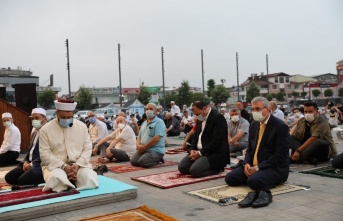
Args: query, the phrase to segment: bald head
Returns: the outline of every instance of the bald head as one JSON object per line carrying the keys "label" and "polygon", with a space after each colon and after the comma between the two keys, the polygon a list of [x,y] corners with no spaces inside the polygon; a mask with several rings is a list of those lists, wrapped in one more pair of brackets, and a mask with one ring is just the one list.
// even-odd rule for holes
{"label": "bald head", "polygon": [[125,117],[121,116],[119,116],[116,118],[116,122],[117,124],[121,123],[126,124],[126,122],[127,122]]}

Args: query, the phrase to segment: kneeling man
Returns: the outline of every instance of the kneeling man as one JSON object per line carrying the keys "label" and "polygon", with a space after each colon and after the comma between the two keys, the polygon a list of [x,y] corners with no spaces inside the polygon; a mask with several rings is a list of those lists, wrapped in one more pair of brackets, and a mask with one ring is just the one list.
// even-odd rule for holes
{"label": "kneeling man", "polygon": [[43,189],[43,192],[51,190],[53,191],[60,192],[72,188],[77,188],[77,190],[90,189],[98,187],[98,178],[96,172],[92,171],[92,166],[89,162],[92,151],[92,143],[85,124],[78,120],[73,121],[73,113],[77,104],[76,102],[62,99],[55,102],[57,118],[51,121],[42,128],[41,128],[39,144],[40,154],[44,179],[46,183]]}

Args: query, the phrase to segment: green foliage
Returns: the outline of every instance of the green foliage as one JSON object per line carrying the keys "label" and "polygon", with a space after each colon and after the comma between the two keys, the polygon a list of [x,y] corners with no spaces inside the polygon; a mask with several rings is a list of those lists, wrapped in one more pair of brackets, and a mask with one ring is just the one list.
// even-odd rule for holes
{"label": "green foliage", "polygon": [[214,103],[216,105],[221,103],[224,102],[226,103],[227,100],[230,96],[230,94],[228,90],[222,85],[217,85],[214,90],[211,92],[212,96],[212,100]]}
{"label": "green foliage", "polygon": [[269,102],[270,101],[273,99],[272,95],[268,94],[267,93],[266,98]]}
{"label": "green foliage", "polygon": [[[191,94],[191,99],[192,103],[195,101],[202,101],[203,99],[203,94],[201,93],[193,93],[195,94]],[[207,96],[206,98],[205,96],[204,101],[209,103],[210,101],[210,100]]]}
{"label": "green foliage", "polygon": [[190,89],[189,82],[187,81],[182,81],[178,93],[178,103],[180,106],[186,104],[188,106],[190,105],[192,101],[191,99],[191,95],[189,91]]}
{"label": "green foliage", "polygon": [[292,95],[296,100],[299,96],[299,93],[295,91],[294,92],[293,90]]}
{"label": "green foliage", "polygon": [[43,108],[48,109],[50,109],[53,104],[54,104],[55,96],[55,92],[51,90],[47,90],[43,92],[39,94],[38,93],[37,101],[39,105]]}
{"label": "green foliage", "polygon": [[[180,107],[180,105],[184,105],[183,104],[179,104],[178,100],[178,96],[176,92],[175,91],[171,91],[173,92],[166,94],[166,105],[165,110],[168,110],[166,109],[171,108],[170,103],[172,101],[174,101],[176,104],[177,105]],[[163,106],[164,102],[164,99],[159,99],[159,103]]]}
{"label": "green foliage", "polygon": [[279,101],[284,101],[284,96],[286,95],[282,92],[280,92],[276,94],[276,99]]}
{"label": "green foliage", "polygon": [[143,84],[140,87],[140,92],[137,97],[137,98],[142,104],[147,105],[149,102],[151,98],[151,92],[147,89],[149,88],[145,87]]}
{"label": "green foliage", "polygon": [[313,90],[312,89],[312,93],[315,98],[317,98],[321,93],[321,91],[317,89]]}
{"label": "green foliage", "polygon": [[339,88],[338,92],[338,96],[342,98],[343,98],[343,88]]}
{"label": "green foliage", "polygon": [[247,89],[246,101],[249,102],[255,97],[260,96],[260,91],[255,82],[253,81],[249,86],[248,91]]}
{"label": "green foliage", "polygon": [[276,94],[275,93],[271,93],[272,98],[276,98]]}
{"label": "green foliage", "polygon": [[307,92],[301,92],[301,96],[304,100],[307,94]]}
{"label": "green foliage", "polygon": [[214,79],[209,79],[207,83],[207,95],[208,97],[212,97],[212,92],[215,88],[215,83]]}
{"label": "green foliage", "polygon": [[333,92],[332,89],[326,89],[324,92],[324,96],[329,98],[329,97],[333,96]]}
{"label": "green foliage", "polygon": [[84,85],[82,85],[79,89],[76,95],[75,99],[77,102],[77,109],[82,110],[89,108],[91,106],[93,95],[91,89],[87,88],[86,89]]}

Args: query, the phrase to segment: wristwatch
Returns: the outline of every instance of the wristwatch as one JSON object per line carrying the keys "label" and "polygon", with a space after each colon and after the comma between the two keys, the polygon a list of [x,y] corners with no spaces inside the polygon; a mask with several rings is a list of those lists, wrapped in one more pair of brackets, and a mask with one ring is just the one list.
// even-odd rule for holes
{"label": "wristwatch", "polygon": [[257,166],[255,166],[255,171],[259,171],[259,167]]}

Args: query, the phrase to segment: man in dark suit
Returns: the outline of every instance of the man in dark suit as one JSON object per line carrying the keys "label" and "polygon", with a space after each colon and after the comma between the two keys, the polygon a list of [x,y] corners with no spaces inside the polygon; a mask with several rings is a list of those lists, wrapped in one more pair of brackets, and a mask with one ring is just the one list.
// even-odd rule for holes
{"label": "man in dark suit", "polygon": [[226,121],[223,115],[222,115],[217,111],[208,106],[207,102],[197,101],[192,104],[192,112],[197,116],[196,133],[191,146],[190,151],[180,162],[178,166],[178,169],[181,174],[190,174],[194,177],[203,177],[216,174],[224,168],[227,164],[229,153],[227,145],[228,130]]}
{"label": "man in dark suit", "polygon": [[36,108],[32,110],[31,116],[32,124],[33,128],[31,134],[30,146],[29,147],[25,158],[23,162],[21,163],[15,168],[7,173],[5,177],[6,182],[12,185],[30,185],[34,184],[37,185],[45,182],[44,180],[42,172],[40,156],[39,151],[39,129],[44,126],[47,121],[46,115],[46,111],[41,108]]}
{"label": "man in dark suit", "polygon": [[246,109],[245,109],[243,104],[242,101],[237,101],[235,105],[235,107],[239,109],[241,113],[241,117],[242,117],[248,121],[250,124],[251,122],[250,116],[249,114]]}
{"label": "man in dark suit", "polygon": [[255,208],[267,206],[272,202],[272,197],[270,189],[287,180],[289,172],[289,158],[290,138],[288,126],[284,122],[270,114],[270,108],[269,101],[263,97],[255,97],[252,101],[252,112],[254,120],[249,129],[249,143],[243,165],[228,173],[225,178],[226,183],[231,186],[248,185],[253,191],[248,194],[243,201],[239,203],[239,207],[247,207],[251,206]]}

